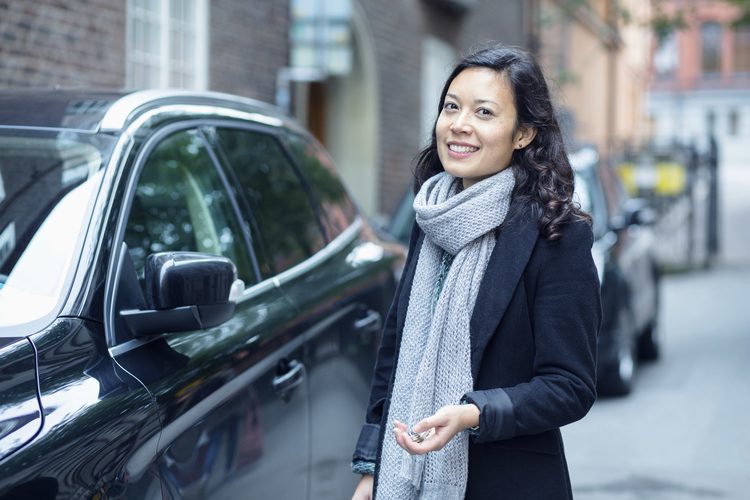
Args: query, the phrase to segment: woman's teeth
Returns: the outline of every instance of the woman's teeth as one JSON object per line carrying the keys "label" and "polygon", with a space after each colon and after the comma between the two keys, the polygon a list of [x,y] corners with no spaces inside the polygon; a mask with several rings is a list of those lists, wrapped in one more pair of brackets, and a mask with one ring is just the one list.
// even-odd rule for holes
{"label": "woman's teeth", "polygon": [[449,149],[452,151],[459,153],[472,153],[478,150],[480,148],[469,146],[457,145],[453,144],[449,144]]}

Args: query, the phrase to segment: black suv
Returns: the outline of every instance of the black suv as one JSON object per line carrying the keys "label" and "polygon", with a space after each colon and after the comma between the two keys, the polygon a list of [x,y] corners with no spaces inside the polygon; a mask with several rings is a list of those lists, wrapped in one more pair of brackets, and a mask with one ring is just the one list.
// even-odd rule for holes
{"label": "black suv", "polygon": [[585,212],[592,214],[594,241],[592,253],[600,278],[603,315],[598,341],[597,387],[600,394],[618,396],[631,392],[639,360],[656,360],[660,354],[659,321],[659,299],[660,275],[656,254],[656,236],[651,226],[655,219],[655,213],[643,200],[628,197],[616,174],[609,164],[601,160],[596,150],[590,147],[580,147],[568,156],[575,173],[576,198]]}
{"label": "black suv", "polygon": [[0,91],[0,498],[158,498],[349,499],[357,478],[349,472],[349,462],[364,414],[380,329],[404,256],[404,246],[380,238],[356,209],[339,180],[325,151],[308,133],[272,107],[247,99],[216,93],[145,91],[126,94],[50,91]]}

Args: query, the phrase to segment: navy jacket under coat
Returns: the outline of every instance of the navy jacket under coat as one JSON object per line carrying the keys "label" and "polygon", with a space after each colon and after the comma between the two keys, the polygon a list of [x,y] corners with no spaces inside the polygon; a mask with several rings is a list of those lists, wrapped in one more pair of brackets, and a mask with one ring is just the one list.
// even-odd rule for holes
{"label": "navy jacket under coat", "polygon": [[[559,240],[550,241],[540,236],[537,221],[530,214],[522,212],[508,220],[497,234],[497,241],[481,284],[470,325],[472,373],[475,389],[466,396],[480,408],[479,434],[470,440],[467,499],[512,499],[555,500],[573,498],[559,427],[583,418],[595,401],[596,339],[601,319],[598,275],[591,254],[593,235],[589,224],[579,220],[564,225]],[[379,455],[384,435],[392,439],[392,430],[385,425],[411,287],[424,234],[415,223],[412,233],[407,261],[385,324],[373,380],[366,418],[353,459],[376,461],[376,492]]]}

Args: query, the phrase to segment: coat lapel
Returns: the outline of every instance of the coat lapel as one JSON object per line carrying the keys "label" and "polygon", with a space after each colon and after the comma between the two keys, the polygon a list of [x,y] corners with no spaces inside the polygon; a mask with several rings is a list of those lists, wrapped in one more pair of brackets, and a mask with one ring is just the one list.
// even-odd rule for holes
{"label": "coat lapel", "polygon": [[505,228],[500,232],[479,289],[470,325],[471,337],[471,358],[472,378],[476,380],[483,352],[502,319],[532,252],[539,234],[537,222],[530,212],[526,211],[509,220]]}

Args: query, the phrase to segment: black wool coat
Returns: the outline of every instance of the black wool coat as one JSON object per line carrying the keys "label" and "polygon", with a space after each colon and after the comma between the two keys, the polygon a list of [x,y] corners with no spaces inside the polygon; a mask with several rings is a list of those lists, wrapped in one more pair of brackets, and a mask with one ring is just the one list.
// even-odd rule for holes
{"label": "black wool coat", "polygon": [[[479,434],[471,438],[469,448],[469,470],[466,500],[499,499],[558,500],[573,498],[559,427],[583,418],[595,401],[596,342],[601,316],[598,275],[591,256],[592,230],[586,222],[576,221],[564,224],[559,240],[550,241],[540,236],[537,221],[528,213],[521,213],[507,221],[497,233],[497,241],[481,284],[470,325],[471,345],[471,368],[475,389],[465,396],[480,408]],[[393,439],[386,422],[401,338],[418,256],[425,234],[415,225],[412,234],[407,262],[386,320],[374,375],[366,418],[353,459],[376,461],[376,492],[379,455],[383,438]]]}

